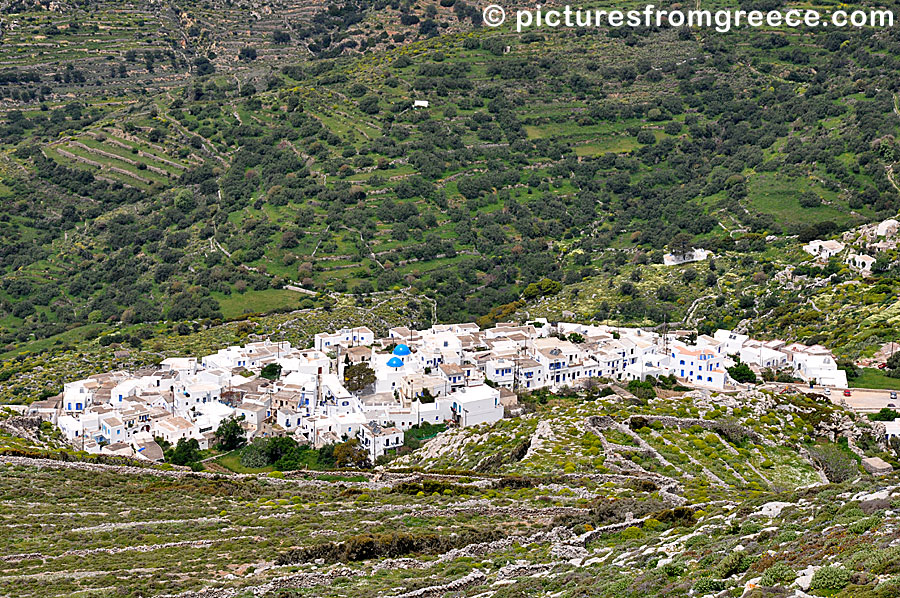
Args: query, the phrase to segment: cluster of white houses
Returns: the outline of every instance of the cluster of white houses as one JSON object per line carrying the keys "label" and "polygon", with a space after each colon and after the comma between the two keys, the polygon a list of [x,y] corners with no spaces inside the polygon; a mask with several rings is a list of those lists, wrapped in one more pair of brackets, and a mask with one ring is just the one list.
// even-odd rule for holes
{"label": "cluster of white houses", "polygon": [[846,251],[842,260],[855,270],[863,274],[870,274],[877,259],[871,255],[894,250],[898,247],[900,224],[896,219],[889,219],[876,224],[865,225],[843,234],[843,241],[831,240],[813,240],[803,246],[803,250],[813,256],[820,261],[826,261],[832,258],[837,257]]}
{"label": "cluster of white houses", "polygon": [[[893,218],[877,223],[864,225],[843,234],[842,241],[830,239],[825,240],[817,239],[803,245],[802,249],[822,264],[833,258],[839,257],[851,268],[863,274],[870,274],[877,258],[873,256],[883,252],[889,252],[897,249],[900,244],[900,222]],[[700,248],[691,248],[679,253],[667,253],[662,257],[665,266],[676,266],[693,262],[703,261],[714,256],[711,251]]]}
{"label": "cluster of white houses", "polygon": [[[368,327],[352,328],[316,335],[312,349],[298,349],[285,342],[265,341],[227,348],[201,358],[171,358],[146,371],[105,373],[65,384],[61,396],[32,405],[32,411],[54,421],[73,445],[84,450],[158,459],[162,457],[155,437],[174,444],[181,438],[195,438],[203,449],[211,445],[220,422],[229,417],[238,417],[249,438],[286,434],[317,447],[356,437],[373,459],[403,444],[403,432],[417,425],[449,422],[462,427],[495,422],[516,402],[516,392],[575,385],[589,378],[628,380],[671,374],[691,385],[723,390],[733,386],[726,369],[734,363],[732,355],[756,368],[790,369],[801,379],[825,385],[846,386],[846,379],[827,348],[775,341],[761,342],[726,330],[688,342],[681,333],[659,334],[648,330],[534,320],[523,325],[504,322],[484,331],[472,323],[439,325],[420,331],[398,326],[379,339]],[[375,383],[351,393],[344,384],[346,368],[364,362],[374,373]],[[281,365],[280,377],[272,381],[260,375],[268,364]]]}

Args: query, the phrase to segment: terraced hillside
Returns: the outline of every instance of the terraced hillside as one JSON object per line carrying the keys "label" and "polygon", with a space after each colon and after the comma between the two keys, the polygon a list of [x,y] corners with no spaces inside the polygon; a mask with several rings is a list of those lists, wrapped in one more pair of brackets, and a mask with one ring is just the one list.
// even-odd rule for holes
{"label": "terraced hillside", "polygon": [[[460,468],[511,475],[551,475],[559,472],[608,478],[609,487],[628,487],[623,482],[638,478],[699,503],[722,496],[749,495],[817,484],[824,480],[815,459],[808,454],[805,443],[817,433],[831,435],[850,421],[823,396],[821,402],[797,396],[777,396],[757,391],[742,392],[735,396],[695,392],[652,399],[646,405],[622,389],[617,389],[627,400],[614,394],[587,402],[553,400],[532,414],[487,426],[453,430],[443,434],[418,451],[391,464],[434,469]],[[864,422],[860,431],[851,436],[853,441],[876,436]]]}
{"label": "terraced hillside", "polygon": [[137,2],[104,0],[45,2],[33,0],[4,1],[0,66],[7,85],[1,87],[0,97],[11,105],[32,100],[52,101],[74,96],[105,98],[117,105],[131,103],[129,96],[140,96],[179,88],[195,76],[211,72],[217,68],[233,72],[252,71],[250,61],[239,58],[242,48],[254,48],[257,57],[268,62],[278,62],[307,49],[290,38],[292,30],[309,26],[323,7],[315,1],[270,2],[261,7],[248,2]]}
{"label": "terraced hillside", "polygon": [[[515,32],[480,27],[479,9],[463,1],[171,0],[0,0],[0,402],[21,404],[56,395],[65,380],[266,338],[307,345],[314,333],[349,325],[425,327],[441,320],[487,323],[522,316],[711,329],[721,327],[833,346],[840,361],[885,356],[885,344],[900,341],[900,262],[897,245],[881,248],[871,272],[857,273],[839,259],[816,265],[799,247],[815,238],[860,239],[860,227],[898,214],[899,44],[894,30],[741,30],[726,34],[669,27]],[[859,460],[876,455],[900,467],[879,423],[856,417],[824,398],[746,390],[736,396],[641,387],[632,390],[593,382],[583,389],[523,396],[521,409],[495,425],[443,432],[380,469],[227,474],[216,460],[199,472],[90,456],[68,449],[51,426],[0,409],[0,596],[338,597],[705,596],[897,596],[900,586],[900,478],[865,474]],[[700,263],[663,267],[663,253],[705,247],[716,257]]]}
{"label": "terraced hillside", "polygon": [[[500,422],[492,428],[443,433],[428,443],[406,463],[428,466],[426,471],[403,469],[397,460],[386,470],[223,475],[69,460],[23,457],[35,453],[3,435],[0,456],[0,522],[5,540],[0,548],[0,595],[65,596],[111,591],[130,596],[344,596],[356,594],[395,596],[651,596],[730,593],[766,586],[750,596],[787,596],[787,588],[800,587],[817,596],[891,596],[898,584],[896,502],[900,489],[896,476],[875,480],[863,474],[846,449],[828,442],[836,430],[871,454],[880,451],[868,425],[835,408],[800,397],[753,396],[738,407],[722,397],[672,397],[640,406],[627,396],[617,399],[555,398],[532,415]],[[806,446],[812,455],[831,447],[840,452],[850,469],[824,468],[837,483],[824,483],[813,462],[796,453],[793,434],[820,441]]]}
{"label": "terraced hillside", "polygon": [[0,105],[19,106],[41,101],[95,100],[115,106],[131,104],[137,97],[175,90],[199,76],[221,71],[240,78],[260,78],[274,67],[302,58],[331,57],[373,49],[393,48],[400,43],[460,29],[463,22],[470,23],[475,11],[439,5],[412,8],[395,3],[346,2],[330,3],[313,0],[280,0],[267,3],[183,0],[160,2],[137,2],[126,0],[91,0],[83,1],[9,0],[4,2],[0,32]]}

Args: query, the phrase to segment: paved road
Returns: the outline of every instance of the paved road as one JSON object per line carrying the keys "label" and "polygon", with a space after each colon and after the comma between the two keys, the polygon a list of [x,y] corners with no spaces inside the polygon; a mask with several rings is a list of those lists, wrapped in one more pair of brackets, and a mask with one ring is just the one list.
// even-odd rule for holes
{"label": "paved road", "polygon": [[[900,409],[900,400],[890,399],[890,390],[854,388],[850,389],[851,397],[843,396],[843,389],[831,388],[829,397],[833,403],[846,406],[856,411],[865,413],[876,412],[892,403]],[[786,386],[792,386],[801,392],[808,393],[825,394],[825,387],[819,386],[810,389],[808,384],[780,384],[766,386],[778,390],[782,389]]]}
{"label": "paved road", "polygon": [[852,388],[850,397],[843,396],[843,390],[832,390],[831,398],[832,402],[841,405],[845,404],[853,410],[861,412],[876,412],[885,407],[889,402],[900,408],[900,401],[894,399],[890,399],[890,391],[878,389],[862,389]]}

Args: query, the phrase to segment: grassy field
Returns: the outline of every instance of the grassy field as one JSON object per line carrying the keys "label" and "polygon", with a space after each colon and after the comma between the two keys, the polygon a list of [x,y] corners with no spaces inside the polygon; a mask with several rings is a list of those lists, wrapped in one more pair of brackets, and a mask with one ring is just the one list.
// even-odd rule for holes
{"label": "grassy field", "polygon": [[[840,224],[851,220],[850,210],[839,203],[836,194],[810,184],[808,180],[792,178],[767,173],[752,175],[749,180],[748,191],[748,204],[763,213],[774,215],[779,223],[796,224],[830,220]],[[804,191],[812,191],[832,204],[809,208],[800,206],[799,197]]]}
{"label": "grassy field", "polygon": [[213,293],[220,305],[222,313],[225,318],[233,318],[248,313],[266,313],[281,309],[298,309],[302,301],[311,297],[295,291],[280,289],[267,289],[260,291],[249,290],[242,293],[233,292],[230,296],[219,293]]}
{"label": "grassy field", "polygon": [[888,377],[880,371],[872,368],[860,368],[860,375],[856,378],[849,381],[850,386],[856,388],[864,388],[894,390],[900,390],[900,378],[896,378]]}
{"label": "grassy field", "polygon": [[226,454],[219,457],[214,460],[217,464],[233,472],[242,474],[259,473],[265,473],[273,471],[274,467],[270,466],[259,468],[250,468],[246,467],[241,464],[241,449]]}

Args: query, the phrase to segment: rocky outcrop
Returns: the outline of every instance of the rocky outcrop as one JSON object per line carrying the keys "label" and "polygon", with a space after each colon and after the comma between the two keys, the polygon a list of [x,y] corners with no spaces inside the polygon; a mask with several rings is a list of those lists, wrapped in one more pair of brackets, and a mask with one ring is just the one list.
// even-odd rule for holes
{"label": "rocky outcrop", "polygon": [[648,423],[658,422],[665,427],[688,428],[695,426],[718,433],[720,433],[725,425],[736,426],[737,431],[749,438],[758,444],[772,445],[771,441],[763,437],[755,431],[746,427],[715,420],[708,420],[696,418],[683,418],[671,416],[634,415],[626,419],[625,423],[630,426],[637,420],[643,420]]}
{"label": "rocky outcrop", "polygon": [[548,443],[555,440],[550,422],[546,420],[542,420],[538,424],[533,435],[531,436],[528,449],[523,459],[527,461],[531,458]]}
{"label": "rocky outcrop", "polygon": [[[856,445],[866,431],[850,416],[849,412],[840,411],[836,411],[831,414],[830,419],[820,422],[816,427],[816,433],[827,438],[834,443],[840,438],[846,438],[848,441],[848,447],[860,457],[866,456]],[[884,426],[879,422],[872,422],[878,425],[879,431],[873,425],[874,437],[880,440],[884,439]]]}
{"label": "rocky outcrop", "polygon": [[1,421],[0,422],[0,429],[14,436],[25,439],[36,444],[42,444],[39,436],[40,426],[42,422],[42,418],[35,416],[13,416]]}

